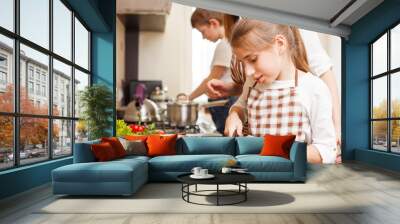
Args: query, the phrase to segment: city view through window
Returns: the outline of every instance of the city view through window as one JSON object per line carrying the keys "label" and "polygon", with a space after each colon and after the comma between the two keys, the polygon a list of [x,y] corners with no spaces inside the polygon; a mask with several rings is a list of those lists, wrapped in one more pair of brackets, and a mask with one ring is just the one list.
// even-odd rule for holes
{"label": "city view through window", "polygon": [[[74,141],[81,141],[86,139],[86,131],[84,122],[80,121],[79,94],[84,88],[90,84],[90,40],[90,33],[81,21],[75,16],[73,11],[60,0],[20,0],[19,12],[20,16],[20,27],[16,27],[14,11],[15,4],[13,0],[1,0],[0,5],[0,160],[0,170],[71,155]],[[52,10],[53,17],[49,19],[49,13],[34,13],[48,11]],[[17,34],[15,30],[21,31]]]}
{"label": "city view through window", "polygon": [[370,50],[371,50],[371,129],[371,144],[373,149],[387,152],[400,153],[400,93],[399,89],[400,83],[400,26],[399,24],[385,33],[371,44]]}

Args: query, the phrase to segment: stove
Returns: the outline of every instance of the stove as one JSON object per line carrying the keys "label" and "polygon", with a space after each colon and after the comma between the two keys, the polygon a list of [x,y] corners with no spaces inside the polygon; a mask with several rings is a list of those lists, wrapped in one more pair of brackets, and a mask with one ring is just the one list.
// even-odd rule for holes
{"label": "stove", "polygon": [[177,134],[180,136],[190,136],[207,137],[211,137],[211,136],[215,137],[219,136],[223,136],[222,134],[218,133],[203,133],[198,125],[184,126],[186,127],[171,126],[167,123],[156,123],[156,127],[161,130],[162,130],[167,134]]}

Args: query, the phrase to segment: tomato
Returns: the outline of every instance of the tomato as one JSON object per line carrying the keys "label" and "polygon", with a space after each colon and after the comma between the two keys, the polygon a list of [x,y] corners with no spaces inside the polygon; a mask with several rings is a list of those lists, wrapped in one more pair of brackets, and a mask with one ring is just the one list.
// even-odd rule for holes
{"label": "tomato", "polygon": [[145,126],[138,126],[137,129],[138,132],[143,132],[145,128],[143,127]]}
{"label": "tomato", "polygon": [[158,133],[161,134],[165,134],[165,132],[161,130],[159,130]]}
{"label": "tomato", "polygon": [[132,131],[133,132],[137,132],[138,130],[138,125],[134,124],[132,125],[130,125],[130,127]]}

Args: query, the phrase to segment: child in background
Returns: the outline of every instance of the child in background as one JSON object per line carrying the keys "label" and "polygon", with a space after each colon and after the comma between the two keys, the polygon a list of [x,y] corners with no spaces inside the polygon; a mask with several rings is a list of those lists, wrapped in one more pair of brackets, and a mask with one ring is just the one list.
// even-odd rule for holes
{"label": "child in background", "polygon": [[242,94],[231,110],[226,122],[226,131],[231,135],[236,131],[240,136],[246,112],[250,134],[256,136],[262,136],[266,134],[277,135],[296,135],[296,140],[307,142],[307,158],[309,163],[334,163],[336,158],[336,139],[332,116],[332,103],[329,90],[322,80],[310,73],[305,55],[304,45],[297,28],[255,20],[245,19],[238,21],[231,35],[231,46],[236,57],[243,63],[246,73],[251,76],[245,82]]}
{"label": "child in background", "polygon": [[[214,55],[211,64],[211,69],[210,73],[194,91],[188,96],[189,100],[193,100],[200,96],[206,92],[206,85],[209,80],[214,79],[220,80],[226,83],[232,83],[230,68],[230,64],[232,55],[232,51],[228,41],[225,37],[225,33],[223,23],[223,18],[224,14],[222,13],[197,8],[193,13],[191,19],[192,27],[198,30],[202,35],[206,39],[213,42],[219,41],[215,49]],[[223,133],[225,128],[225,121],[229,113],[229,109],[236,99],[237,98],[232,96],[228,97],[217,98],[209,101],[220,100],[224,100],[228,99],[228,103],[223,106],[218,106],[209,108],[213,120],[216,126],[218,132]]]}

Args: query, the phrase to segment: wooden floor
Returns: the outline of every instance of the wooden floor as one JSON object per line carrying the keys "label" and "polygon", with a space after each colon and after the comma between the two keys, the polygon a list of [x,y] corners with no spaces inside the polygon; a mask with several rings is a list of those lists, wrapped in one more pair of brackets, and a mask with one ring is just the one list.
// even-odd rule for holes
{"label": "wooden floor", "polygon": [[[231,224],[244,223],[248,224],[257,223],[302,223],[306,224],[319,223],[359,223],[400,224],[400,174],[391,172],[357,163],[347,163],[341,165],[319,166],[311,166],[308,175],[308,183],[316,183],[323,186],[327,189],[350,203],[353,201],[361,201],[367,204],[360,213],[352,214],[150,214],[39,214],[33,213],[37,208],[46,204],[54,200],[49,185],[40,187],[31,191],[0,202],[0,223],[4,223],[8,224],[15,223],[40,224],[61,223],[79,223],[90,224],[88,223],[121,224],[137,223],[140,224],[155,224],[159,223],[164,224],[177,224],[182,223],[205,224],[210,223],[214,224],[225,223]],[[322,203],[317,201],[314,203]]]}

